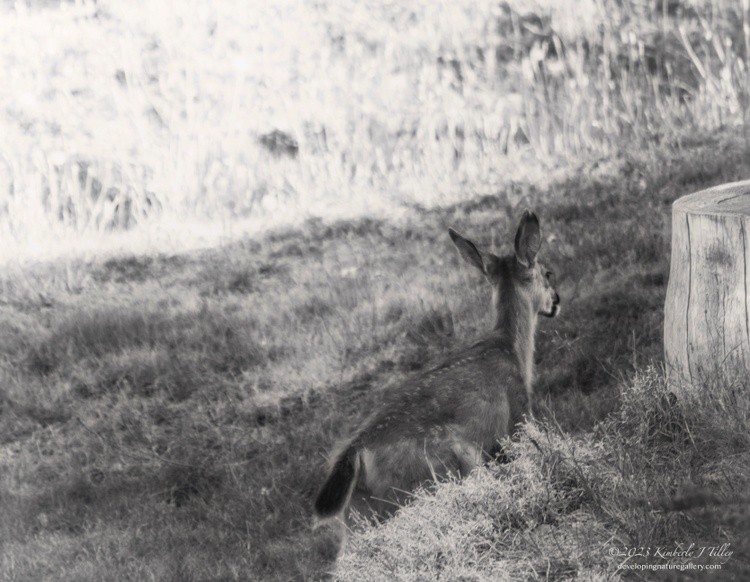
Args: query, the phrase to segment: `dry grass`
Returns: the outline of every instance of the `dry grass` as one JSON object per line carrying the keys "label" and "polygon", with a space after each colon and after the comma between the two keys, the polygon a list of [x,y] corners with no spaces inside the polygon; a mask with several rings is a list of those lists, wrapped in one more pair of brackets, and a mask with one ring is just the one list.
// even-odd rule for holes
{"label": "dry grass", "polygon": [[[726,575],[741,578],[748,573],[748,545],[743,536],[750,526],[747,470],[750,449],[746,431],[750,409],[746,395],[738,403],[731,390],[721,387],[676,401],[659,371],[647,369],[620,388],[621,408],[592,432],[573,436],[545,423],[528,425],[518,442],[508,445],[512,463],[479,471],[464,483],[443,485],[434,496],[424,494],[385,525],[353,536],[336,572],[340,580],[399,579],[545,580],[554,579],[610,579],[620,563],[667,564],[669,560],[655,557],[658,548],[717,546],[730,542],[733,555],[719,559],[706,556],[687,561],[696,564],[722,564]],[[611,555],[612,548],[649,548],[649,558]]]}
{"label": "dry grass", "polygon": [[[150,246],[195,245],[311,215],[395,214],[405,205],[449,203],[497,191],[516,181],[548,184],[548,172],[586,159],[610,156],[633,144],[680,149],[687,136],[729,126],[748,133],[748,10],[741,0],[666,2],[591,0],[584,2],[449,2],[435,9],[432,1],[416,0],[407,4],[352,1],[258,3],[156,0],[42,3],[20,0],[2,5],[0,62],[9,79],[0,89],[4,109],[0,114],[0,221],[5,257],[42,256],[112,244],[142,245],[147,233]],[[100,234],[137,228],[139,235],[122,239]]]}

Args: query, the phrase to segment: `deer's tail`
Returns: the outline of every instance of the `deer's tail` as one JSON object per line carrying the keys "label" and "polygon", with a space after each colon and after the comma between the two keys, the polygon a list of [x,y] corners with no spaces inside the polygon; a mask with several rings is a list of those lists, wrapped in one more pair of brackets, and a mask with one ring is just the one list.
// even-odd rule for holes
{"label": "deer's tail", "polygon": [[319,493],[314,506],[316,516],[321,519],[332,517],[341,512],[348,504],[359,475],[359,451],[351,444],[337,458],[331,469],[325,482]]}

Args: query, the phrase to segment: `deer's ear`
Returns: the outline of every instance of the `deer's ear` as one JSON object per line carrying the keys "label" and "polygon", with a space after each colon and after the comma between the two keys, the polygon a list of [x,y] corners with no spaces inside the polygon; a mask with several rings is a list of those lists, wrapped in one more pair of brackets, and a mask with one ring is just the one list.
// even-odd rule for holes
{"label": "deer's ear", "polygon": [[532,266],[539,251],[541,244],[541,238],[539,221],[536,215],[528,210],[526,210],[521,219],[515,238],[515,255],[518,262],[528,268]]}
{"label": "deer's ear", "polygon": [[473,242],[459,234],[451,228],[449,228],[449,234],[460,255],[468,262],[478,268],[482,273],[486,274],[486,270],[482,254]]}

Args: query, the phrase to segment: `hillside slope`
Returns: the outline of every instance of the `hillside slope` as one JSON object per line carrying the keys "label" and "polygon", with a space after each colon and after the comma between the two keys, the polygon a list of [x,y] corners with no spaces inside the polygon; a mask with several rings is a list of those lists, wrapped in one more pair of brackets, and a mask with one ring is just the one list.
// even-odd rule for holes
{"label": "hillside slope", "polygon": [[[516,578],[600,574],[614,565],[603,547],[679,540],[742,543],[738,528],[746,526],[733,504],[747,480],[747,391],[714,390],[698,405],[665,406],[659,372],[645,370],[661,359],[661,320],[668,262],[669,203],[682,193],[750,175],[742,141],[717,134],[671,150],[656,149],[581,167],[546,190],[520,183],[505,192],[430,211],[415,209],[400,223],[369,219],[334,223],[314,222],[262,238],[189,255],[136,256],[31,266],[3,274],[0,313],[0,494],[5,518],[0,522],[0,571],[6,580],[96,580],[315,579],[331,568],[336,545],[310,531],[311,502],[323,477],[326,451],[361,419],[377,400],[380,388],[419,370],[451,344],[473,338],[489,326],[487,290],[481,278],[461,264],[446,233],[449,224],[485,243],[505,241],[523,206],[538,210],[546,233],[542,254],[557,273],[564,314],[539,329],[539,392],[549,410],[544,422],[556,429],[533,428],[515,448],[518,460],[426,497],[385,526],[351,538],[338,575],[347,580],[368,571],[408,578],[494,577],[500,569]],[[664,512],[654,506],[691,488],[710,488],[718,504],[705,521],[693,512]],[[727,568],[745,561],[738,547]]]}

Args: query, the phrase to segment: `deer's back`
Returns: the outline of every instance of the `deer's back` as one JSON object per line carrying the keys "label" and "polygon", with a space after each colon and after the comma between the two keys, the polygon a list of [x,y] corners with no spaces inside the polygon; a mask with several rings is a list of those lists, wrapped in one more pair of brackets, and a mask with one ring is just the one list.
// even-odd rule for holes
{"label": "deer's back", "polygon": [[507,435],[528,410],[528,397],[517,365],[508,346],[493,336],[453,354],[431,369],[406,381],[387,391],[382,405],[368,420],[355,438],[361,445],[369,447],[386,445],[408,440],[438,439],[446,435],[468,441],[488,450],[493,447],[497,439]]}

